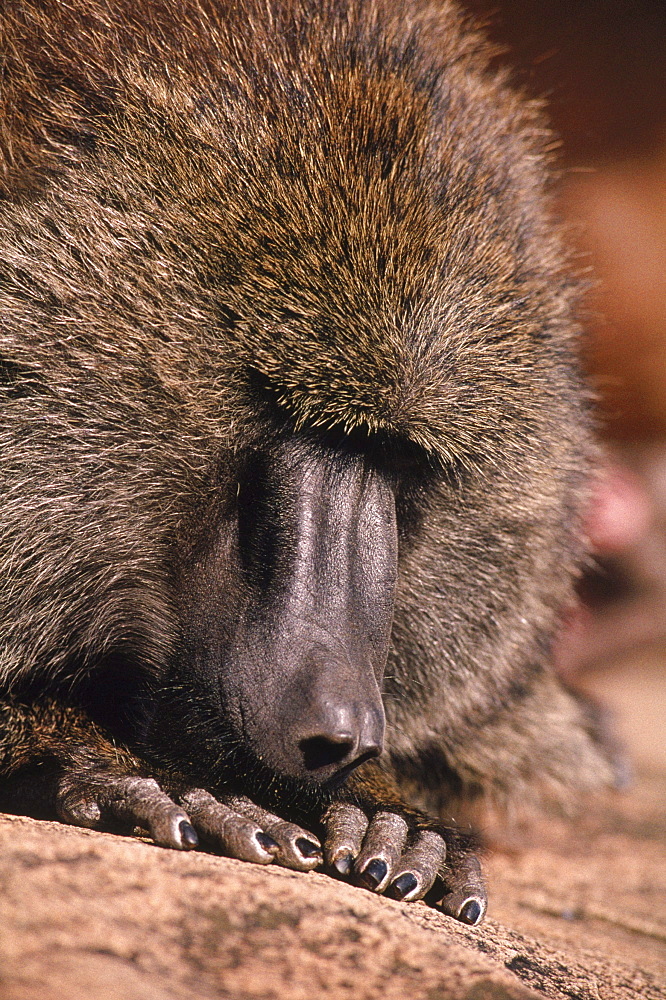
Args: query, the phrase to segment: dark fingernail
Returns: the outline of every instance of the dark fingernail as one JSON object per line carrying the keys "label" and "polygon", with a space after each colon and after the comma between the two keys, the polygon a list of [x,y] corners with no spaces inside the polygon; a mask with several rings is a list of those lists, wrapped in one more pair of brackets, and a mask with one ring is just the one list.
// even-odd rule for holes
{"label": "dark fingernail", "polygon": [[182,846],[189,849],[198,847],[199,843],[199,839],[195,829],[187,820],[182,820],[179,825]]}
{"label": "dark fingernail", "polygon": [[419,882],[412,872],[406,872],[392,882],[387,893],[392,898],[400,900],[402,899],[416,888]]}
{"label": "dark fingernail", "polygon": [[350,854],[346,854],[334,859],[333,865],[340,875],[347,875],[351,870],[353,863],[353,856]]}
{"label": "dark fingernail", "polygon": [[255,835],[255,839],[260,846],[266,851],[270,853],[273,853],[279,850],[279,844],[269,835],[263,832],[259,832]]}
{"label": "dark fingernail", "polygon": [[481,903],[476,899],[468,899],[463,905],[459,911],[458,916],[459,920],[467,924],[473,925],[479,922],[483,911]]}
{"label": "dark fingernail", "polygon": [[321,853],[321,849],[319,845],[311,841],[304,838],[298,838],[295,843],[302,856],[306,858],[311,858]]}
{"label": "dark fingernail", "polygon": [[365,887],[372,890],[376,888],[383,880],[386,876],[388,869],[386,862],[380,859],[373,859],[360,875],[360,884]]}

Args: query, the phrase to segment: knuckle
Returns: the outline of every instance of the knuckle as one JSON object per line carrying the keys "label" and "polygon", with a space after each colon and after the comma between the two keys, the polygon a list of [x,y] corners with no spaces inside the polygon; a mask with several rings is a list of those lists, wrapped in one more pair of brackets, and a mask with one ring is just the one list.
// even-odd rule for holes
{"label": "knuckle", "polygon": [[56,810],[60,819],[66,822],[87,827],[97,826],[101,819],[101,809],[95,798],[82,792],[70,788],[60,792],[56,799]]}

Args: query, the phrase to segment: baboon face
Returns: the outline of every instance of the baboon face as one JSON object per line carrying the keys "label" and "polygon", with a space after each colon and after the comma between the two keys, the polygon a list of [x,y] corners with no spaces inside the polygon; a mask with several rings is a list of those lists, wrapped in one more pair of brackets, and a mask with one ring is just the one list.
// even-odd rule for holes
{"label": "baboon face", "polygon": [[188,568],[182,591],[187,594],[188,627],[180,662],[188,687],[205,692],[210,714],[228,729],[226,740],[239,744],[264,766],[290,778],[320,782],[341,778],[362,761],[381,753],[385,723],[381,689],[390,636],[397,571],[396,509],[393,486],[387,473],[360,450],[328,446],[289,436],[264,447],[250,450],[236,463],[235,487],[212,527],[206,529]]}

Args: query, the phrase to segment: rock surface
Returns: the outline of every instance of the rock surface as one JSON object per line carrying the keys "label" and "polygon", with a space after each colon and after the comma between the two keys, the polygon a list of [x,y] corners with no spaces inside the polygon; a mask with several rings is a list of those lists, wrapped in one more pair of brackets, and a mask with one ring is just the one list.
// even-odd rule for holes
{"label": "rock surface", "polygon": [[663,846],[666,781],[663,726],[655,733],[644,708],[664,695],[662,654],[623,667],[614,688],[612,673],[596,680],[621,707],[625,726],[641,732],[637,764],[641,775],[632,791],[573,821],[546,819],[502,831],[499,846],[486,861],[491,890],[490,914],[481,928],[467,928],[420,903],[409,905],[387,900],[316,873],[306,875],[205,855],[162,850],[147,842],[11,816],[0,820],[0,871],[3,917],[0,933],[0,997],[4,1000],[293,1000],[380,1000],[526,1000],[542,996],[556,1000],[658,1000],[666,997],[666,867]]}

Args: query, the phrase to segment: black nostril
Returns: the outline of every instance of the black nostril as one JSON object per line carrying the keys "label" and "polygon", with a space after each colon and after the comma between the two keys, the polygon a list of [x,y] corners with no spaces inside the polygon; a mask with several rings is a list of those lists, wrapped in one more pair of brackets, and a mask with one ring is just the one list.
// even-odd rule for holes
{"label": "black nostril", "polygon": [[354,750],[354,741],[347,739],[337,740],[322,736],[316,736],[301,740],[299,744],[306,770],[315,770],[345,761]]}
{"label": "black nostril", "polygon": [[[303,739],[299,744],[306,770],[315,770],[337,764],[346,764],[345,772],[348,773],[370,759],[380,755],[381,747],[375,745],[357,748],[352,740],[338,740],[320,736]],[[352,756],[356,749],[358,755]]]}

